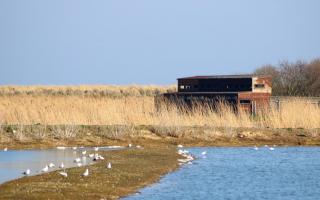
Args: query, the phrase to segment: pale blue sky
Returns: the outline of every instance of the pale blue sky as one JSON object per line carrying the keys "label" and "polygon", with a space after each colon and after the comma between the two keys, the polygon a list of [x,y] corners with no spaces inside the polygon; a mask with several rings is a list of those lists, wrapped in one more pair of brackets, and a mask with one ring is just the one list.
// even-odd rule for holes
{"label": "pale blue sky", "polygon": [[298,59],[309,60],[320,56],[320,0],[224,0],[218,1],[208,0],[50,0],[0,0],[0,84],[133,84],[170,84],[175,83],[177,77],[193,75],[249,73],[256,67],[267,63],[276,64],[282,60],[294,61]]}

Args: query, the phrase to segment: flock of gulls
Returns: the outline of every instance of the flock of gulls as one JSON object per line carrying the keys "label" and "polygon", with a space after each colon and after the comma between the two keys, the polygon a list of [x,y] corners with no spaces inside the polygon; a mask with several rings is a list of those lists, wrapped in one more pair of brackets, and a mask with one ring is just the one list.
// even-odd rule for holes
{"label": "flock of gulls", "polygon": [[[89,158],[93,161],[95,162],[105,160],[103,156],[98,153],[99,149],[99,147],[93,147],[94,153],[89,153],[85,150],[80,151],[81,153],[80,152],[81,157],[78,157],[73,160],[77,167],[79,167],[83,166],[83,161],[86,161],[88,157]],[[68,175],[66,171],[65,170],[65,164],[62,162],[56,169],[56,165],[52,162],[49,162],[51,163],[45,165],[45,167],[38,171],[37,172],[41,173],[45,173],[50,171],[50,169],[62,170],[64,171],[58,171],[58,175],[59,174],[64,177],[68,177]],[[27,176],[31,175],[31,171],[30,169],[26,169],[22,174],[26,176]],[[89,175],[89,170],[87,167],[82,175],[84,177],[90,176]],[[76,154],[78,149],[83,149],[83,147],[72,147],[73,153]],[[112,165],[109,161],[106,166],[107,169],[111,169]],[[64,150],[68,148],[69,147],[55,147],[59,150]],[[120,146],[110,146],[106,148],[123,148]],[[133,146],[134,145],[130,144],[128,146],[129,148],[133,147]],[[4,151],[8,151],[7,147],[2,150]],[[138,145],[139,146],[134,146],[137,148],[142,148],[142,147]]]}
{"label": "flock of gulls", "polygon": [[[81,151],[82,158],[79,157],[75,158],[73,162],[76,163],[77,167],[81,167],[83,164],[82,165],[82,160],[86,160],[88,156],[91,160],[96,162],[100,160],[104,160],[105,159],[102,155],[98,155],[99,147],[94,147],[94,152],[96,153],[87,153],[87,150],[85,150]],[[194,159],[194,158],[187,150],[183,150],[183,145],[180,144],[176,146],[179,148],[177,153],[183,157],[185,158],[179,159],[178,158],[179,165],[186,164],[191,164]],[[58,171],[59,174],[64,177],[68,177],[68,175],[66,171],[65,170],[65,166],[63,162],[58,166],[58,169],[63,170],[65,171]],[[50,168],[55,168],[55,164],[51,162],[39,171],[40,173],[44,173],[48,172]],[[263,146],[271,151],[275,150],[276,145],[271,146],[265,145]],[[27,168],[22,174],[27,176],[31,174],[31,170]],[[85,171],[82,175],[83,177],[89,176],[89,170],[87,167]],[[205,158],[207,153],[208,152],[204,151],[200,153],[202,157]],[[111,163],[109,161],[106,167],[106,168],[111,169],[112,167]],[[57,149],[64,150],[68,147],[57,147]],[[111,146],[108,148],[118,148],[121,146]],[[259,150],[259,147],[255,146],[252,148],[255,150]],[[72,147],[75,153],[78,148],[79,147],[77,147]],[[127,145],[129,148],[133,147],[132,144]],[[4,151],[8,151],[7,147],[2,150]],[[135,147],[138,148],[142,148],[139,145]]]}
{"label": "flock of gulls", "polygon": [[[188,164],[192,164],[192,162],[195,158],[190,154],[189,155],[189,151],[181,149],[183,148],[183,145],[179,144],[180,145],[177,145],[178,150],[178,154],[179,154],[185,158],[181,159],[178,159],[179,165]],[[269,151],[274,151],[276,146],[278,145],[271,145],[273,146],[265,145],[264,144],[264,148],[271,150]],[[207,153],[208,152],[204,151],[200,153],[202,158],[206,158]],[[257,151],[259,148],[258,146],[254,146],[253,149]],[[262,148],[261,146],[260,148]]]}

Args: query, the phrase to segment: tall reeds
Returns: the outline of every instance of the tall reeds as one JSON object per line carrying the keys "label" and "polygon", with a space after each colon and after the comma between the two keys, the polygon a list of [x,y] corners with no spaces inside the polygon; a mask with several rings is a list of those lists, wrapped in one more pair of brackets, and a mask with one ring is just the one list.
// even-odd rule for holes
{"label": "tall reeds", "polygon": [[292,100],[282,103],[280,109],[272,105],[268,108],[259,112],[255,117],[250,114],[243,111],[236,112],[227,105],[222,103],[217,106],[217,110],[207,106],[197,106],[192,112],[179,109],[174,106],[162,107],[158,110],[155,108],[153,96],[120,96],[116,98],[107,96],[60,95],[39,95],[17,94],[15,95],[4,95],[0,96],[0,122],[3,124],[34,124],[55,125],[59,124],[82,125],[150,125],[162,127],[204,126],[221,127],[246,127],[263,128],[267,127],[274,128],[303,128],[307,129],[320,128],[320,107],[315,104],[311,104],[303,100]]}

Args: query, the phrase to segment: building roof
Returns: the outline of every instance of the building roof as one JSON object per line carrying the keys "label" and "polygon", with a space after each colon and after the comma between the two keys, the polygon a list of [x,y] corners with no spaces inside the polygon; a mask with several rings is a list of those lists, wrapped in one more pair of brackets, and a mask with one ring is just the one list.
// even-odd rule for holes
{"label": "building roof", "polygon": [[247,74],[243,74],[241,75],[217,75],[201,76],[196,76],[186,77],[178,78],[178,80],[181,79],[224,79],[228,78],[232,79],[245,78],[262,77],[267,77],[264,75],[259,75]]}

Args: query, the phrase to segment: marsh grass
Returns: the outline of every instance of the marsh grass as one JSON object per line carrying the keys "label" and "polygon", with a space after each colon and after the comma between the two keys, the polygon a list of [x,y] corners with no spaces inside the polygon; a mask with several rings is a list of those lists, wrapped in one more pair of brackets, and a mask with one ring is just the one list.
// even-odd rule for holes
{"label": "marsh grass", "polygon": [[[160,135],[169,133],[173,136],[181,135],[181,127],[203,126],[218,127],[222,127],[233,136],[233,128],[245,127],[248,128],[296,128],[311,129],[320,127],[320,109],[318,105],[310,103],[304,100],[292,100],[282,103],[279,110],[276,105],[271,104],[270,107],[260,110],[255,117],[250,114],[243,111],[236,112],[229,106],[222,102],[213,109],[209,105],[195,106],[192,111],[179,108],[172,105],[166,106],[161,105],[159,109],[155,109],[154,96],[125,95],[115,98],[110,96],[62,95],[51,95],[44,92],[40,93],[36,92],[32,95],[23,92],[15,95],[0,95],[0,122],[5,125],[15,124],[20,125],[40,124],[45,125],[67,125],[64,129],[55,131],[58,137],[72,137],[76,134],[75,125],[114,125],[128,127],[132,127],[142,125],[150,125],[156,127],[155,132]],[[120,128],[114,131],[114,138],[118,138],[129,131],[128,128]],[[20,137],[20,130],[17,130],[16,137]],[[140,94],[146,94],[149,92],[140,92]],[[39,133],[40,138],[45,136]],[[34,91],[43,90],[35,88]]]}
{"label": "marsh grass", "polygon": [[117,85],[89,85],[67,86],[12,86],[0,86],[0,96],[25,95],[29,95],[34,96],[32,95],[55,96],[80,96],[103,97],[112,97],[114,98],[128,96],[154,96],[162,93],[169,92],[173,92],[177,90],[175,85],[164,86],[146,85],[129,85],[125,86]]}

